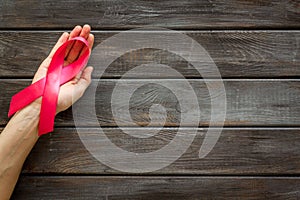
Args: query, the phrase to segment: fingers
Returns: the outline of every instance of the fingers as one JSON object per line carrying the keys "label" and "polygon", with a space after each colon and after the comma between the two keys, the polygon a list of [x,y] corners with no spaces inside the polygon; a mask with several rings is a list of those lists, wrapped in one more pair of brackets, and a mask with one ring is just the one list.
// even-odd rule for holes
{"label": "fingers", "polygon": [[[89,34],[89,36],[87,40],[89,46],[88,47],[91,51],[94,43],[94,35],[93,34]],[[80,54],[79,57],[83,54],[84,54],[87,49],[85,48],[84,50],[83,48]]]}
{"label": "fingers", "polygon": [[[66,32],[63,33],[51,51],[49,55],[42,63],[38,69],[34,77],[33,82],[35,82],[40,79],[46,76],[47,71],[52,58],[59,47],[68,40],[78,36],[84,37],[88,42],[90,50],[92,48],[94,41],[94,36],[90,33],[91,29],[89,25],[84,25],[83,28],[81,26],[77,26],[72,30],[70,34]],[[87,50],[83,48],[83,44],[80,42],[74,42],[74,44],[68,46],[66,52],[66,58],[65,65],[69,64],[73,62]],[[80,74],[78,79],[77,77],[77,81],[80,77]]]}
{"label": "fingers", "polygon": [[[77,41],[76,41],[70,50],[67,57],[66,58],[66,59],[68,63],[72,63],[73,61],[77,59],[81,52],[83,47],[83,44],[81,42]],[[84,25],[79,36],[84,37],[82,38],[88,39],[90,34],[91,29],[89,25]]]}
{"label": "fingers", "polygon": [[89,48],[91,51],[94,43],[94,35],[92,34],[90,34],[88,40],[87,39],[89,46]]}
{"label": "fingers", "polygon": [[[74,28],[71,32],[68,39],[71,39],[75,37],[79,36],[82,30],[82,27],[78,25],[79,26],[74,27]],[[66,58],[69,53],[74,44],[74,43],[72,44],[67,47],[65,56]]]}

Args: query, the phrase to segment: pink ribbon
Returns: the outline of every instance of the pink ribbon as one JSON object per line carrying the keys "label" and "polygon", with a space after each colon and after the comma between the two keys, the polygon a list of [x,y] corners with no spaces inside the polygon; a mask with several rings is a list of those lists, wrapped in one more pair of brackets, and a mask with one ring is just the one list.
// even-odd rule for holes
{"label": "pink ribbon", "polygon": [[[69,40],[60,46],[57,50],[53,56],[47,72],[46,76],[13,96],[10,105],[8,116],[12,116],[16,112],[25,107],[36,99],[42,96],[42,102],[40,112],[39,127],[38,134],[39,136],[53,131],[57,103],[60,86],[74,78],[83,68],[87,63],[90,53],[88,46],[88,42],[82,37],[76,37]],[[82,43],[86,46],[88,50],[83,53],[77,60],[67,66],[63,66],[67,47],[74,41],[78,41]]]}

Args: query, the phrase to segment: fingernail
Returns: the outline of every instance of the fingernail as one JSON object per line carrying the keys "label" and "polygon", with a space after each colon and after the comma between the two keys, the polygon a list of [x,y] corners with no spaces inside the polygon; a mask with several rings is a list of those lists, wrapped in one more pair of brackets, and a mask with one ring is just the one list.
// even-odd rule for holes
{"label": "fingernail", "polygon": [[89,24],[85,24],[84,27],[91,29],[90,25]]}
{"label": "fingernail", "polygon": [[79,25],[78,25],[73,29],[80,29],[83,28]]}

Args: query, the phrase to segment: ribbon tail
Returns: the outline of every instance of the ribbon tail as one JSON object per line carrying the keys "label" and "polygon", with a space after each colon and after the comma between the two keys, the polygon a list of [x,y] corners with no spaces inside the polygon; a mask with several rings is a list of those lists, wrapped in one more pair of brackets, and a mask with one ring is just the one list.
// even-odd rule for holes
{"label": "ribbon tail", "polygon": [[8,117],[10,117],[19,110],[25,107],[31,103],[38,98],[42,96],[45,84],[45,78],[43,78],[26,88],[21,91],[13,96],[11,100],[8,115]]}
{"label": "ribbon tail", "polygon": [[39,136],[53,131],[57,103],[60,87],[60,79],[62,68],[62,66],[56,65],[55,66],[57,67],[49,69],[50,73],[48,73],[46,77],[46,81],[43,95],[41,108],[40,115],[39,132]]}

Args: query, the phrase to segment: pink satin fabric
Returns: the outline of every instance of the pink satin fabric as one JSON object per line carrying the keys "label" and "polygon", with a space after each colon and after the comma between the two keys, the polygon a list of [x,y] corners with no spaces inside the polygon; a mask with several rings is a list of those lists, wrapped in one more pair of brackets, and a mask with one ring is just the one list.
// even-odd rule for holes
{"label": "pink satin fabric", "polygon": [[[47,72],[46,76],[13,96],[10,105],[8,116],[12,116],[16,112],[25,107],[36,99],[42,96],[42,101],[40,113],[39,126],[38,134],[39,136],[53,131],[57,103],[60,86],[74,78],[83,68],[87,63],[89,58],[90,52],[88,46],[88,42],[84,38],[80,37],[76,37],[69,40],[59,47],[53,56]],[[73,42],[78,41],[84,44],[88,49],[75,61],[67,66],[63,66],[67,47]]]}

